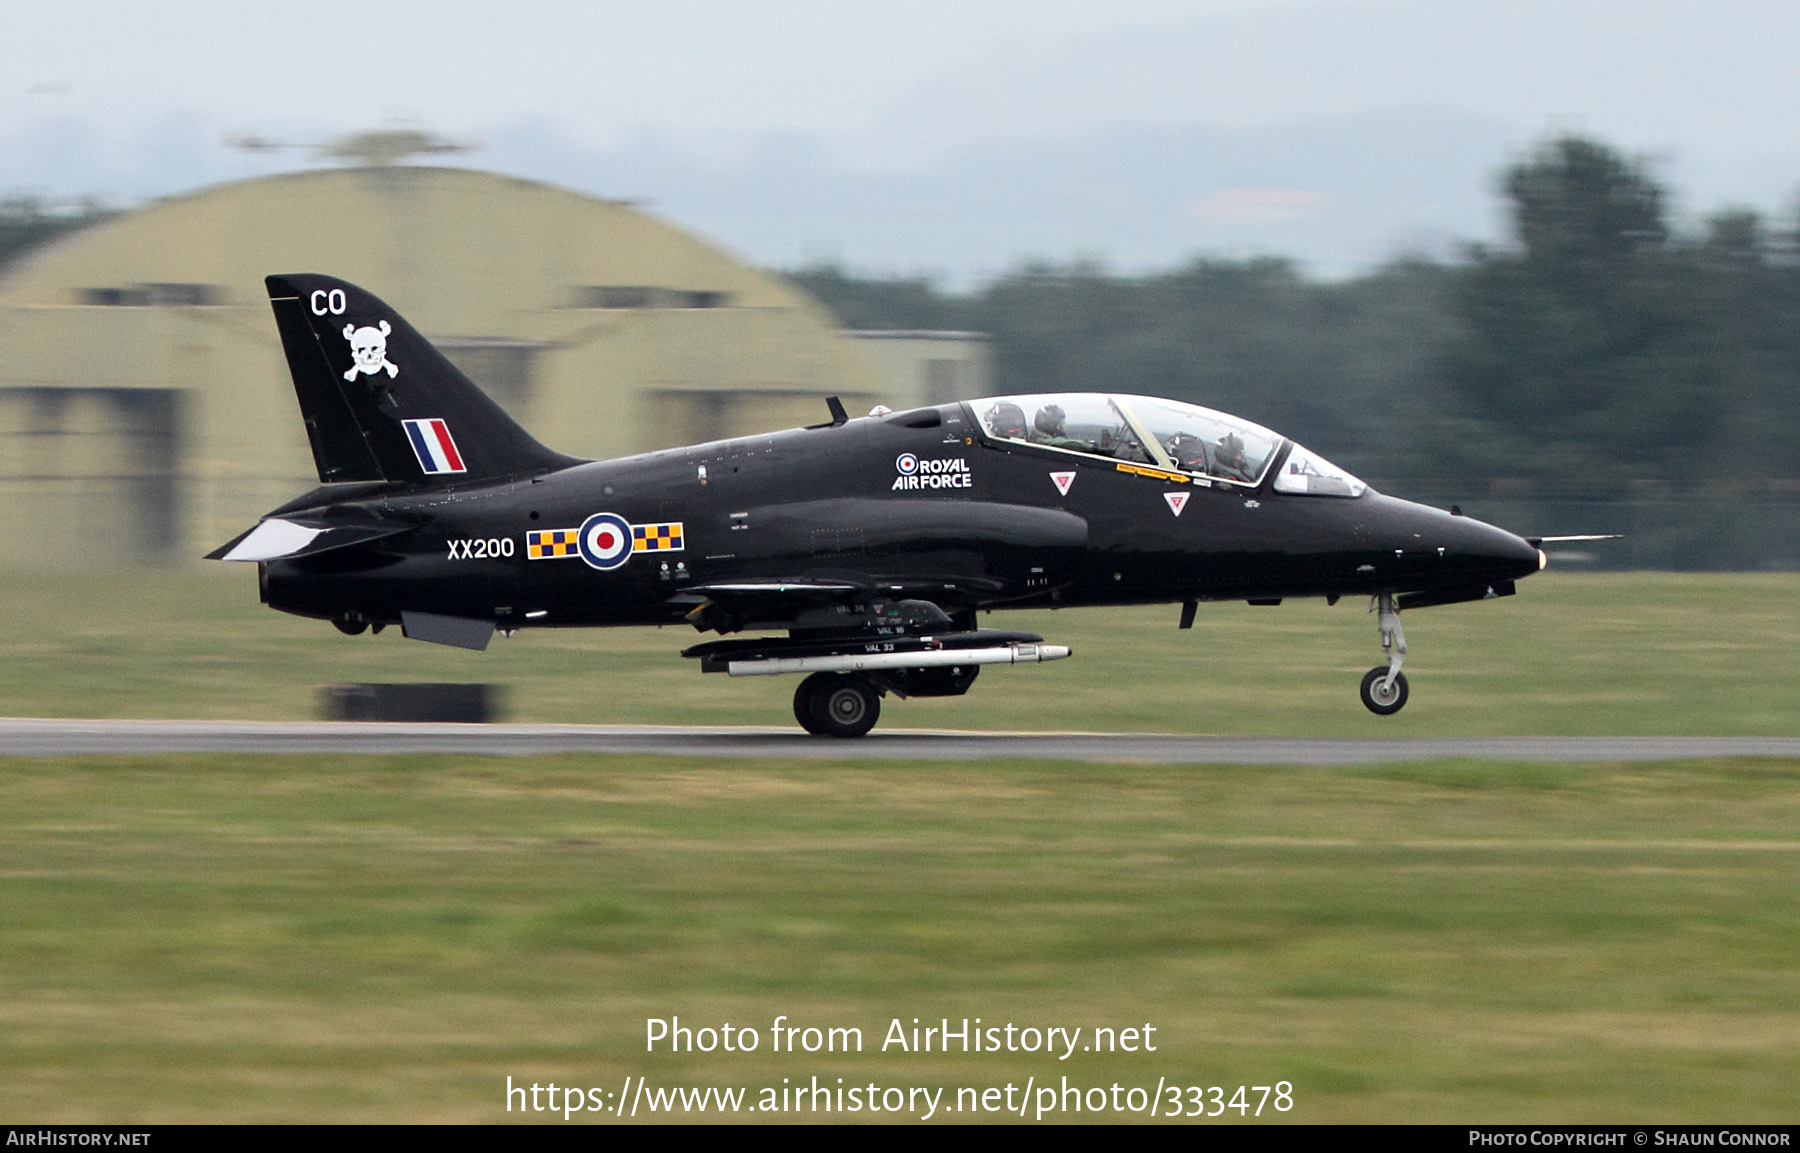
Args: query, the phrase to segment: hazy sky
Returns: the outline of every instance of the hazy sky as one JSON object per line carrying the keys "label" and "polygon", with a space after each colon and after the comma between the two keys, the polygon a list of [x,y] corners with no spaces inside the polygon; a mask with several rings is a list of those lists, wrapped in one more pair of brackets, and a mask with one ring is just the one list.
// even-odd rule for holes
{"label": "hazy sky", "polygon": [[840,0],[433,3],[320,0],[298,6],[171,0],[151,4],[64,0],[9,9],[0,53],[0,189],[134,199],[312,162],[304,152],[258,158],[227,151],[220,134],[240,129],[301,143],[401,120],[486,144],[465,161],[613,195],[648,196],[663,213],[774,264],[824,253],[872,267],[921,267],[966,277],[1033,253],[1058,258],[1082,252],[1136,264],[1172,264],[1194,250],[1286,251],[1330,269],[1365,264],[1404,247],[1493,228],[1492,172],[1548,132],[1581,130],[1653,159],[1690,214],[1738,201],[1786,211],[1800,185],[1800,5],[1790,0],[927,0],[879,4]]}

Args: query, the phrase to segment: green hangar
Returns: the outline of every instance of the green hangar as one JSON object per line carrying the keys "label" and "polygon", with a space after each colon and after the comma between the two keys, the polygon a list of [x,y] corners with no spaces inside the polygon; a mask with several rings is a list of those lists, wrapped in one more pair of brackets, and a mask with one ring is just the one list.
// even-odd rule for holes
{"label": "green hangar", "polygon": [[[355,281],[388,300],[547,446],[579,457],[606,457],[826,420],[825,396],[840,395],[851,412],[972,395],[985,383],[985,344],[972,333],[898,343],[839,332],[828,312],[796,288],[630,206],[518,179],[470,170],[392,165],[295,173],[207,189],[107,221],[31,253],[0,275],[0,526],[9,567],[188,563],[317,480],[262,281],[267,273],[317,271]],[[893,354],[916,346],[916,364]]]}

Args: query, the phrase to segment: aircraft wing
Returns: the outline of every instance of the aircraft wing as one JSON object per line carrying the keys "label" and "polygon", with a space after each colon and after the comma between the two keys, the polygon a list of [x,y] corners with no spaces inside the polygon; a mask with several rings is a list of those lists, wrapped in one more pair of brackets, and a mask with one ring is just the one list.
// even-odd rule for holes
{"label": "aircraft wing", "polygon": [[[753,508],[740,515],[741,525],[780,540],[807,541],[837,549],[940,550],[942,556],[1004,544],[1022,548],[1081,548],[1088,542],[1087,520],[1062,510],[989,502],[850,498],[831,498]],[[1004,590],[1004,584],[984,574],[962,571],[928,572],[821,568],[802,573],[773,576],[751,575],[682,588],[668,603],[682,610],[696,626],[726,632],[747,628],[785,628],[830,629],[848,624],[853,614],[868,614],[872,602],[930,602],[930,618],[900,622],[905,627],[944,628],[950,619],[937,605],[959,606]]]}
{"label": "aircraft wing", "polygon": [[794,603],[809,602],[831,603],[843,599],[847,595],[870,591],[871,583],[797,578],[732,581],[692,586],[683,590],[684,594],[697,594],[711,598],[728,600],[765,597],[788,599]]}
{"label": "aircraft wing", "polygon": [[827,538],[841,548],[853,541],[857,547],[872,548],[897,546],[927,547],[972,543],[988,546],[1083,548],[1088,543],[1089,527],[1086,519],[1064,510],[995,502],[904,499],[830,498],[755,508],[746,513],[747,524],[785,539],[819,541]]}
{"label": "aircraft wing", "polygon": [[873,591],[872,583],[861,579],[751,578],[685,587],[667,602],[684,612],[689,622],[700,628],[726,632],[748,627],[781,627],[812,610],[829,610],[834,606],[851,604]]}
{"label": "aircraft wing", "polygon": [[935,602],[967,600],[967,592],[998,592],[1004,585],[989,578],[951,575],[923,577],[912,575],[890,578],[872,574],[848,574],[844,577],[753,578],[685,587],[666,603],[681,610],[695,627],[723,632],[767,628],[849,629],[865,624],[904,630],[948,628],[952,620]]}

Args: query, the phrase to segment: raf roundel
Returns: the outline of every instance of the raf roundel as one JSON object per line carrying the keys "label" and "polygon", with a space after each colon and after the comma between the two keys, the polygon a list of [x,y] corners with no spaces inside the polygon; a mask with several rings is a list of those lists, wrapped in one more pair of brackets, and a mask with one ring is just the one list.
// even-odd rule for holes
{"label": "raf roundel", "polygon": [[897,471],[904,476],[910,476],[917,472],[919,465],[918,459],[913,453],[903,453],[896,460]]}
{"label": "raf roundel", "polygon": [[633,550],[633,533],[629,523],[617,514],[603,512],[592,515],[584,521],[579,531],[578,548],[582,559],[593,568],[606,571],[619,567],[629,559]]}

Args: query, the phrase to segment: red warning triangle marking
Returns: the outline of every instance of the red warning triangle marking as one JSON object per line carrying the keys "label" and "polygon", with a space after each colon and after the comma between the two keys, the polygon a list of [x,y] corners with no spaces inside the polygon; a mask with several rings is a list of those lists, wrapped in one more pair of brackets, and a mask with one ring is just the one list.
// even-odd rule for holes
{"label": "red warning triangle marking", "polygon": [[1060,494],[1066,496],[1076,475],[1075,471],[1050,472],[1050,477]]}
{"label": "red warning triangle marking", "polygon": [[1168,492],[1163,494],[1173,514],[1179,518],[1191,494],[1184,491]]}

